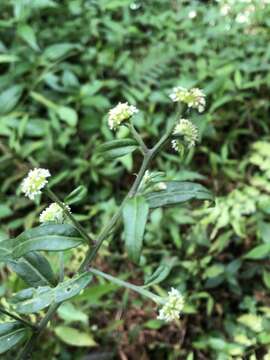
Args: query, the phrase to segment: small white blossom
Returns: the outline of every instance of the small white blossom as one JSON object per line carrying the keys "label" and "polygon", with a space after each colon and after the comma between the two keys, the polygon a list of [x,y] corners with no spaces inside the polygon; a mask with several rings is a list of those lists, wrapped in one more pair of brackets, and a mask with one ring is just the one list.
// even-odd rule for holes
{"label": "small white blossom", "polygon": [[138,112],[138,109],[134,106],[127,103],[128,102],[124,103],[119,102],[119,104],[109,111],[109,115],[108,122],[110,129],[114,129],[118,127],[123,121],[127,120],[134,114]]}
{"label": "small white blossom", "polygon": [[45,187],[48,182],[47,178],[51,176],[49,170],[40,168],[36,168],[34,169],[29,171],[28,175],[27,176],[23,181],[21,187],[23,193],[32,200],[38,195],[41,194],[41,189]]}
{"label": "small white blossom", "polygon": [[199,112],[203,112],[206,104],[205,95],[201,89],[197,88],[193,88],[189,90],[185,88],[181,87],[176,87],[172,90],[174,91],[169,95],[173,102],[182,102],[186,104],[189,108],[193,108],[198,110]]}
{"label": "small white blossom", "polygon": [[[183,137],[183,139],[188,148],[194,147],[199,138],[199,134],[198,129],[192,122],[186,119],[180,119],[178,123],[175,127],[173,133],[174,136],[179,136]],[[172,146],[175,150],[179,150],[179,146],[178,141],[174,139],[172,142]]]}
{"label": "small white blossom", "polygon": [[[60,223],[60,224],[64,222],[65,218],[65,214],[63,208],[62,210],[61,206],[56,203],[53,203],[49,206],[41,213],[39,218],[40,222],[40,223],[53,222]],[[71,212],[69,206],[65,204],[63,204],[67,210],[67,211]]]}
{"label": "small white blossom", "polygon": [[168,322],[179,319],[179,318],[184,306],[184,299],[182,295],[177,289],[173,288],[171,288],[171,290],[168,294],[168,296],[165,303],[161,309],[159,310],[159,314],[157,318],[161,320],[166,320],[164,321]]}

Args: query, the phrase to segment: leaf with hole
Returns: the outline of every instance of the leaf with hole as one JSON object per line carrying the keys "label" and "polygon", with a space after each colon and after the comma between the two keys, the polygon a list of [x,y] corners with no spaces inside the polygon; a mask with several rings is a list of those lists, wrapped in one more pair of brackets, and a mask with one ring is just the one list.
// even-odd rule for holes
{"label": "leaf with hole", "polygon": [[24,289],[16,294],[11,298],[11,302],[15,307],[16,312],[23,314],[35,313],[49,306],[53,303],[62,303],[62,302],[72,298],[77,295],[91,282],[92,276],[89,272],[87,272],[68,280],[64,281],[53,288],[48,286],[38,287],[37,289],[33,288]]}

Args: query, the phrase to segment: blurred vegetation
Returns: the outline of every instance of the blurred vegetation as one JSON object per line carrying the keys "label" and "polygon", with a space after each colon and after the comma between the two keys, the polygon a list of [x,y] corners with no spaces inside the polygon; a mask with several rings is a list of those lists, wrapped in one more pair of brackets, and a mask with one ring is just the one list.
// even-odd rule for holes
{"label": "blurred vegetation", "polygon": [[[38,214],[46,205],[48,198],[36,206],[19,194],[19,183],[28,170],[31,157],[54,174],[51,185],[62,199],[78,185],[85,185],[88,190],[87,196],[71,208],[84,227],[94,234],[112,215],[118,202],[129,187],[139,163],[139,158],[128,155],[114,161],[106,162],[95,154],[96,147],[106,140],[126,137],[126,130],[121,129],[114,135],[107,127],[107,111],[118,102],[126,100],[140,108],[136,123],[146,142],[153,144],[174,108],[168,96],[173,86],[198,86],[207,92],[207,109],[197,122],[201,135],[200,145],[192,151],[184,162],[168,147],[156,161],[154,170],[162,171],[172,178],[189,180],[198,179],[216,194],[216,206],[187,206],[152,210],[145,237],[145,246],[139,268],[129,262],[123,248],[122,230],[104,246],[96,262],[97,267],[135,283],[140,279],[149,277],[161,263],[168,267],[166,274],[154,288],[158,293],[173,286],[187,293],[187,305],[180,324],[165,325],[157,319],[151,303],[102,281],[95,283],[74,301],[62,305],[55,320],[55,330],[48,330],[41,339],[37,359],[219,359],[270,359],[270,219],[270,144],[269,140],[270,36],[270,1],[208,1],[154,0],[150,1],[118,0],[1,0],[0,7],[0,217],[0,238],[15,235],[38,222]],[[22,288],[23,282],[9,273],[8,268],[1,268],[0,302],[4,304],[11,293]],[[79,248],[67,260],[66,274],[72,274],[86,249]]]}

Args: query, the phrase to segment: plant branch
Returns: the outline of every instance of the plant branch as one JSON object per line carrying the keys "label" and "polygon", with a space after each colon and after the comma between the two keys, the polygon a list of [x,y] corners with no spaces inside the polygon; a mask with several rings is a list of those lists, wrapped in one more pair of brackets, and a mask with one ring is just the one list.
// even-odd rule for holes
{"label": "plant branch", "polygon": [[128,126],[133,136],[140,146],[143,154],[147,154],[148,150],[149,151],[148,147],[147,147],[139,133],[138,133],[136,129],[132,123],[129,123]]}
{"label": "plant branch", "polygon": [[89,243],[91,243],[93,240],[71,213],[68,210],[65,205],[58,197],[53,191],[46,187],[45,190],[45,192],[51,200],[55,202],[61,207],[65,214],[71,221],[80,233],[83,238]]}

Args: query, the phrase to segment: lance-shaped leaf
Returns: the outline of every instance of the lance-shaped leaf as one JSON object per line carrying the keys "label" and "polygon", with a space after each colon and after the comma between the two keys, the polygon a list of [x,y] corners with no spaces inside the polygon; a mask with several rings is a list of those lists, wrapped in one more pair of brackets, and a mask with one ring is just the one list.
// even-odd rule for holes
{"label": "lance-shaped leaf", "polygon": [[146,279],[144,287],[153,286],[151,285],[157,284],[161,282],[166,279],[166,278],[170,273],[172,269],[175,265],[177,262],[177,258],[175,257],[171,258],[165,258],[151,276]]}
{"label": "lance-shaped leaf", "polygon": [[0,354],[2,354],[9,350],[25,339],[28,333],[28,332],[27,328],[23,327],[20,322],[7,322],[9,323],[4,323],[0,324]]}
{"label": "lance-shaped leaf", "polygon": [[96,151],[106,159],[113,159],[124,156],[136,150],[138,146],[137,145],[136,141],[133,139],[118,139],[120,140],[115,140],[107,142],[99,146],[98,146]]}
{"label": "lance-shaped leaf", "polygon": [[81,202],[86,196],[87,194],[87,189],[85,186],[81,185],[75,189],[66,197],[64,202],[69,205],[70,205]]}
{"label": "lance-shaped leaf", "polygon": [[144,232],[148,214],[149,210],[148,204],[143,196],[135,196],[135,197],[128,199],[123,208],[124,234],[126,248],[130,259],[136,263],[139,261],[142,248]]}
{"label": "lance-shaped leaf", "polygon": [[13,260],[8,263],[9,267],[18,275],[29,285],[34,287],[43,286],[47,285],[52,286],[56,285],[56,280],[51,267],[48,261],[45,257],[40,254],[36,252],[33,252],[26,255],[18,260]]}
{"label": "lance-shaped leaf", "polygon": [[53,288],[47,286],[36,288],[38,289],[32,288],[24,289],[16,294],[11,298],[11,302],[14,304],[16,312],[24,314],[33,313],[37,312],[49,306],[53,303],[60,303],[73,297],[80,293],[90,282],[93,276],[88,272],[84,273],[67,281],[61,283],[57,286]]}
{"label": "lance-shaped leaf", "polygon": [[180,181],[169,181],[167,182],[163,182],[166,186],[166,188],[160,191],[152,192],[147,194],[146,197],[150,208],[154,208],[182,203],[192,199],[205,200],[213,200],[213,196],[210,191],[201,185],[196,183]]}
{"label": "lance-shaped leaf", "polygon": [[12,257],[12,239],[5,239],[1,241],[0,242],[0,262],[5,262],[9,261]]}
{"label": "lance-shaped leaf", "polygon": [[47,225],[43,225],[26,231],[13,240],[12,249],[12,254],[15,259],[20,257],[30,252],[35,251],[61,251],[73,248],[79,246],[83,241],[83,240],[78,232],[72,225],[66,224],[51,224]]}

